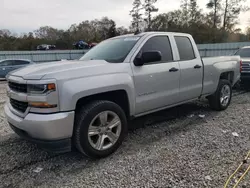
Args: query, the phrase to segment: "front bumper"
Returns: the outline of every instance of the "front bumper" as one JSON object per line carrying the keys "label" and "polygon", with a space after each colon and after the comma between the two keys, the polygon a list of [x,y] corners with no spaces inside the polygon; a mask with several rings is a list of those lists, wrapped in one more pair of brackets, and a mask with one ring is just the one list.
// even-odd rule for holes
{"label": "front bumper", "polygon": [[[70,141],[73,134],[74,115],[74,111],[61,113],[47,114],[37,114],[29,113],[23,118],[16,115],[11,111],[8,102],[4,108],[7,120],[14,131],[20,136],[24,138],[40,145],[47,145],[51,146],[51,150],[56,150],[60,148],[60,143],[65,146],[61,146],[62,150],[69,151],[71,146]],[[55,147],[52,146],[55,145]]]}
{"label": "front bumper", "polygon": [[11,124],[9,124],[13,131],[22,138],[33,143],[38,145],[40,147],[47,151],[55,153],[62,153],[71,151],[72,146],[71,144],[71,140],[70,138],[59,140],[55,140],[51,141],[35,139],[31,137],[27,134],[28,133],[24,131],[20,129],[19,129]]}

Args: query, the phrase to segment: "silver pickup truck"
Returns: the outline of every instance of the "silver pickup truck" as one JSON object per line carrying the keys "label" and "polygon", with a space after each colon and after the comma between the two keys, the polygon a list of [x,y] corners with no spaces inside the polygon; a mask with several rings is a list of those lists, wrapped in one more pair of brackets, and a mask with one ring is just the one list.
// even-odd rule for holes
{"label": "silver pickup truck", "polygon": [[115,151],[121,144],[127,132],[127,120],[192,101],[206,96],[213,110],[225,110],[230,104],[232,93],[232,87],[240,78],[240,56],[207,58],[201,59],[193,37],[187,34],[160,32],[147,32],[134,35],[125,35],[105,40],[89,51],[78,60],[72,61],[54,62],[34,65],[12,72],[7,75],[8,84],[7,89],[9,100],[5,106],[6,117],[13,130],[22,137],[55,152],[66,152],[75,147],[82,153],[90,157],[97,158],[106,157]]}

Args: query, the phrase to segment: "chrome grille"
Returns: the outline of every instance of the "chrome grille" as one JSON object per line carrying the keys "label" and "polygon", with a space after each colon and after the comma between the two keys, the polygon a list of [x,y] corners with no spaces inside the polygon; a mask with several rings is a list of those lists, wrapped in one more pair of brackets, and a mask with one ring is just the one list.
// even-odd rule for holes
{"label": "chrome grille", "polygon": [[242,72],[250,72],[250,62],[243,61],[242,64]]}
{"label": "chrome grille", "polygon": [[12,107],[16,110],[21,112],[24,113],[28,107],[28,102],[23,102],[13,99],[10,98],[10,103]]}

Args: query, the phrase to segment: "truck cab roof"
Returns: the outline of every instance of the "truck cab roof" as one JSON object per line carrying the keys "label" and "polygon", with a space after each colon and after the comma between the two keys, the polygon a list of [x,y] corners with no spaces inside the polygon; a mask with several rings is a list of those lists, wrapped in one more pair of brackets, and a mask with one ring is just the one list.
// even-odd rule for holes
{"label": "truck cab roof", "polygon": [[151,31],[153,32],[142,32],[138,34],[128,34],[115,37],[112,39],[119,38],[128,37],[132,37],[136,36],[141,37],[145,36],[145,37],[147,36],[160,34],[159,35],[165,34],[166,35],[178,35],[191,37],[191,35],[186,33],[172,32],[157,32]]}

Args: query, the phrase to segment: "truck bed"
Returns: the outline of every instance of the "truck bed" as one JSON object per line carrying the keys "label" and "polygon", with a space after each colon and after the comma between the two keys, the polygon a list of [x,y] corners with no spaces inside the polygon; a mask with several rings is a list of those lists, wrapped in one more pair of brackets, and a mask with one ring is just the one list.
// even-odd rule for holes
{"label": "truck bed", "polygon": [[204,67],[203,90],[202,94],[204,95],[215,92],[217,87],[219,78],[217,77],[223,72],[231,72],[233,67],[234,70],[239,70],[235,72],[232,72],[234,74],[232,82],[232,86],[233,85],[239,80],[240,76],[240,56],[219,56],[217,57],[210,57],[202,58],[202,60]]}

